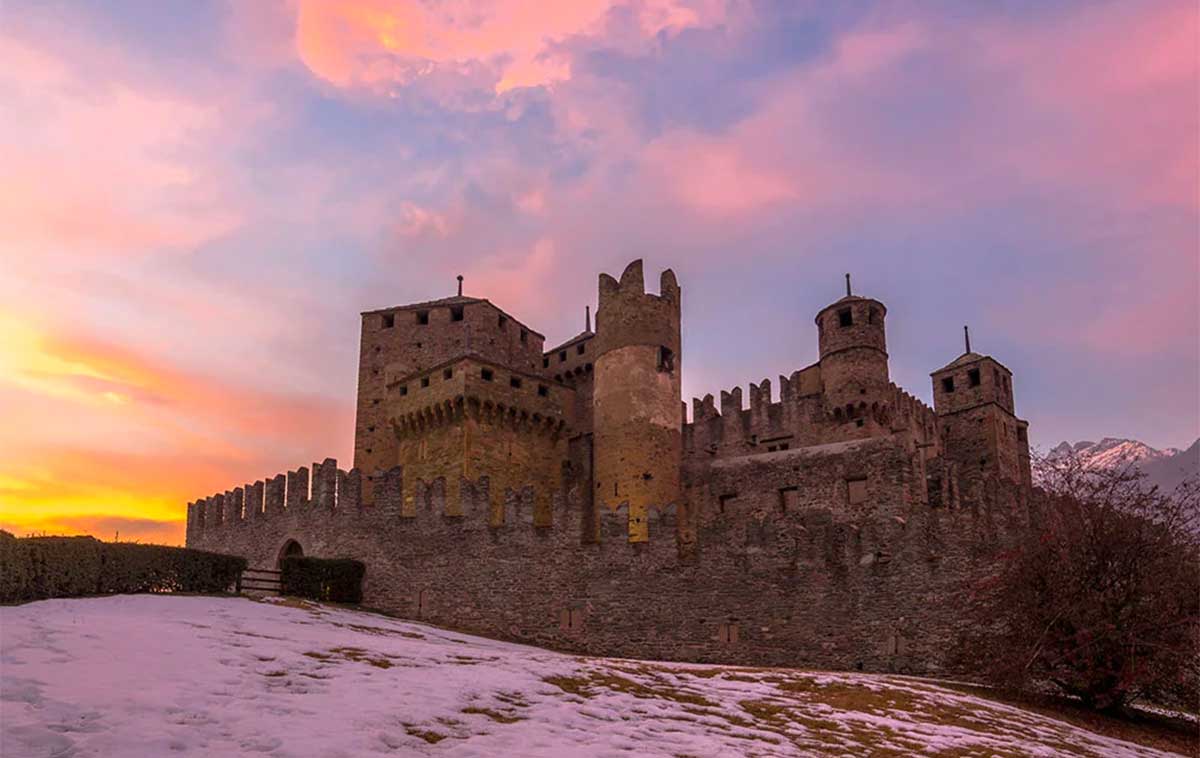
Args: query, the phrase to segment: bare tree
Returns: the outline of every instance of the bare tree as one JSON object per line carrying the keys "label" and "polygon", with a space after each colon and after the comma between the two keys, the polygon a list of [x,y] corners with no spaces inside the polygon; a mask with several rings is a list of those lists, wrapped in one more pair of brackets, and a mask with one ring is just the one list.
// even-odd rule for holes
{"label": "bare tree", "polygon": [[1026,689],[1049,684],[1099,710],[1117,710],[1138,700],[1200,712],[1200,547],[1197,540],[1200,509],[1200,480],[1190,479],[1168,494],[1148,486],[1132,460],[1114,468],[1092,469],[1074,455],[1038,460],[1038,487],[1031,526],[1004,554],[994,574],[976,588],[978,617],[962,653],[985,663],[986,674],[997,684]]}

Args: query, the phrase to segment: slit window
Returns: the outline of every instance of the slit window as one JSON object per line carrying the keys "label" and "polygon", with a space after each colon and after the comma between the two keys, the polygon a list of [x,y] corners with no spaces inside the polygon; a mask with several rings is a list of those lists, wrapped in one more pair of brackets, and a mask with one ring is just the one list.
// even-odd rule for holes
{"label": "slit window", "polygon": [[454,306],[450,308],[451,317],[451,321],[464,321],[464,310],[463,306]]}
{"label": "slit window", "polygon": [[955,385],[953,377],[946,377],[942,379],[942,388],[944,392],[949,393],[953,393],[955,390]]}
{"label": "slit window", "polygon": [[429,325],[429,311],[416,311],[416,323],[419,325]]}
{"label": "slit window", "polygon": [[849,327],[853,325],[853,319],[852,310],[849,308],[845,308],[838,311],[838,319],[840,327]]}
{"label": "slit window", "polygon": [[381,316],[383,330],[384,329],[390,329],[394,327],[395,323],[395,317],[394,313],[386,313]]}
{"label": "slit window", "polygon": [[675,368],[675,359],[673,351],[664,346],[660,346],[658,354],[658,363],[657,368],[659,372],[672,373]]}
{"label": "slit window", "polygon": [[737,493],[730,493],[719,496],[718,503],[720,513],[724,514],[726,511],[726,507],[737,499]]}
{"label": "slit window", "polygon": [[510,386],[514,388],[520,388],[522,385],[522,380],[518,377],[514,376],[510,378]]}
{"label": "slit window", "polygon": [[526,344],[528,341],[528,331],[523,328],[520,332],[519,339],[522,344]]}
{"label": "slit window", "polygon": [[981,383],[981,374],[979,368],[973,368],[968,371],[969,387],[978,387]]}
{"label": "slit window", "polygon": [[492,370],[488,368],[481,368],[481,378],[485,381],[493,381],[494,377],[494,374]]}

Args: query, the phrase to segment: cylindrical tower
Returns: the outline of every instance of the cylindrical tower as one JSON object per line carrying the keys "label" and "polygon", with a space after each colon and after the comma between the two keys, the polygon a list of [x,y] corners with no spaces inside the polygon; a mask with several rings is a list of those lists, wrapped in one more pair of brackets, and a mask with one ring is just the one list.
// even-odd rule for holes
{"label": "cylindrical tower", "polygon": [[830,409],[853,407],[886,401],[889,384],[889,375],[885,331],[886,308],[879,300],[851,295],[847,277],[847,295],[819,312],[816,317],[819,345],[821,378],[826,402]]}
{"label": "cylindrical tower", "polygon": [[593,425],[595,501],[601,507],[615,508],[628,503],[631,542],[647,540],[647,508],[679,504],[682,442],[680,290],[672,270],[661,274],[660,295],[645,294],[641,259],[628,264],[619,282],[606,274],[599,275],[599,305],[596,317],[596,357],[594,365]]}

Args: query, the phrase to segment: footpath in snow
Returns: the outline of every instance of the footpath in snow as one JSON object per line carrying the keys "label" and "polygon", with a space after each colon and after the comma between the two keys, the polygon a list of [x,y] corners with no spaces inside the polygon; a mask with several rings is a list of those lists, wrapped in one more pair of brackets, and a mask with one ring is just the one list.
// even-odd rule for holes
{"label": "footpath in snow", "polygon": [[221,598],[140,595],[45,601],[0,609],[0,754],[6,758],[86,756],[360,756],[373,754],[459,756],[696,756],[924,755],[1133,757],[1169,754],[1100,736],[1056,720],[910,678],[583,658],[459,634],[367,613],[304,604]]}

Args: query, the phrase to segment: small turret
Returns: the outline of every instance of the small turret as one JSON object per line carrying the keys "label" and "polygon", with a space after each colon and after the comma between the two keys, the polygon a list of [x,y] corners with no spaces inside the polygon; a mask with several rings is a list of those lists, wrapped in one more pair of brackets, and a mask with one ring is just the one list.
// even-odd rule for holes
{"label": "small turret", "polygon": [[931,374],[935,410],[940,418],[946,448],[949,455],[970,468],[1028,484],[1030,480],[1027,423],[1016,417],[1011,372],[995,358],[971,351],[969,330],[964,326],[964,353],[950,363]]}
{"label": "small turret", "polygon": [[594,417],[594,477],[597,506],[614,509],[627,502],[629,507],[629,539],[634,542],[647,540],[647,508],[679,504],[682,445],[681,382],[680,289],[672,270],[661,274],[659,295],[645,293],[641,259],[627,265],[619,281],[604,273],[599,276],[599,304],[596,316],[596,353],[593,403]]}
{"label": "small turret", "polygon": [[887,309],[880,301],[851,294],[849,274],[847,274],[847,295],[821,310],[816,317],[818,336],[822,385],[826,402],[831,409],[885,401],[889,383],[888,356],[886,350],[885,322]]}

